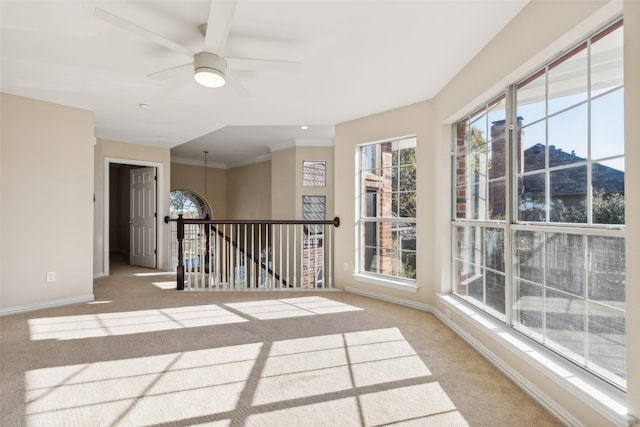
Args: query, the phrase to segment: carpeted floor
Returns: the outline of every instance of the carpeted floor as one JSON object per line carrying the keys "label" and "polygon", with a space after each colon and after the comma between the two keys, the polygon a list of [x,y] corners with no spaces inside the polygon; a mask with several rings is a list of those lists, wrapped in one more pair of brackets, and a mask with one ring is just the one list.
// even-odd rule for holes
{"label": "carpeted floor", "polygon": [[168,288],[174,285],[174,275],[126,266],[112,270],[112,276],[94,281],[95,302],[2,317],[0,321],[0,426],[139,426],[143,425],[270,426],[372,426],[389,425],[420,426],[556,426],[558,422],[431,314],[339,291],[311,292],[180,292]]}

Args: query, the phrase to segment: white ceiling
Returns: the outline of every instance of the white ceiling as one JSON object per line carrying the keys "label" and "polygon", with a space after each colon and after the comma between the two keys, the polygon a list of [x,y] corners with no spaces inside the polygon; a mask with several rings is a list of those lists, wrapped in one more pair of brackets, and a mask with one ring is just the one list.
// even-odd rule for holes
{"label": "white ceiling", "polygon": [[[198,52],[204,43],[197,26],[207,21],[211,2],[196,0],[116,1],[0,0],[1,41],[1,92],[92,110],[95,115],[95,137],[170,148],[174,157],[202,161],[204,149],[211,164],[228,167],[269,157],[270,152],[287,146],[332,144],[335,124],[428,99],[436,95],[526,4],[527,0],[485,0],[399,1],[395,0],[305,1],[238,1],[224,56],[300,61],[300,71],[236,71],[229,76],[240,82],[247,92],[230,83],[219,89],[209,89],[196,84],[189,69],[163,82],[147,75],[191,61],[187,57],[93,17],[94,9],[98,7]],[[152,106],[149,110],[138,107],[142,103]],[[302,131],[299,125],[309,125],[309,130]]]}

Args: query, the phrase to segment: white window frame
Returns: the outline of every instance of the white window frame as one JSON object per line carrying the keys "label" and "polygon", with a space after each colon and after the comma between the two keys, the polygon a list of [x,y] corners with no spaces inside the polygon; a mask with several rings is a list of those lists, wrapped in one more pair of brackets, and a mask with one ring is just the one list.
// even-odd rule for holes
{"label": "white window frame", "polygon": [[[587,179],[588,183],[586,210],[588,219],[583,223],[550,222],[549,203],[545,206],[545,221],[518,221],[518,203],[517,182],[519,176],[531,175],[531,172],[518,171],[516,152],[515,130],[518,125],[515,101],[517,85],[526,81],[527,77],[508,87],[507,92],[506,124],[509,129],[507,144],[510,148],[506,153],[506,163],[512,168],[506,172],[507,185],[505,191],[506,221],[491,221],[484,218],[478,220],[462,218],[457,218],[456,193],[457,172],[456,141],[456,122],[453,126],[452,190],[451,231],[452,241],[451,266],[452,278],[454,278],[453,296],[463,304],[469,304],[482,313],[489,314],[493,319],[497,319],[510,331],[517,330],[527,336],[527,331],[522,328],[516,328],[512,317],[514,312],[506,307],[513,307],[514,274],[512,270],[515,261],[512,236],[522,230],[544,233],[553,233],[600,237],[625,238],[624,224],[598,224],[592,222],[591,198],[591,179]],[[456,231],[457,227],[503,228],[505,235],[505,314],[502,318],[479,304],[468,301],[463,298],[459,299],[456,293],[457,284],[456,261]],[[625,383],[601,372],[596,368],[588,367],[590,353],[586,353],[584,367],[574,361],[589,377],[604,381],[621,391],[625,390]],[[587,165],[590,171],[592,161],[591,154],[588,155],[585,161],[568,166],[550,167],[547,153],[545,168],[538,171],[546,174],[545,187],[545,200],[550,200],[549,173],[554,170],[560,170],[575,166]],[[546,66],[529,75],[533,76],[584,43],[589,47],[590,40],[618,23],[621,19],[616,19],[570,49],[548,61]],[[551,350],[562,357],[571,360],[567,355],[552,348]],[[624,154],[599,160],[624,159]],[[586,103],[589,110],[593,98],[588,95]],[[547,120],[551,116],[546,109],[542,120]],[[536,345],[544,346],[546,351],[549,347],[535,339]],[[588,78],[590,82],[591,69],[587,69]],[[548,154],[549,143],[547,139],[545,149]],[[482,315],[476,319],[487,322]],[[545,85],[545,100],[549,91]],[[612,93],[619,88],[614,88],[605,93]],[[589,122],[587,131],[589,135],[591,125]],[[589,296],[585,294],[584,299],[588,300]],[[596,99],[603,94],[592,97]],[[592,87],[589,83],[587,91]]]}
{"label": "white window frame", "polygon": [[[364,195],[366,190],[364,185],[363,170],[365,170],[363,150],[367,147],[413,139],[417,139],[415,135],[407,135],[399,137],[361,144],[356,147],[356,172],[357,180],[356,215],[356,272],[353,276],[355,280],[367,283],[414,293],[417,292],[416,278],[411,278],[382,274],[365,270],[364,264],[365,248],[364,235],[366,223],[379,223],[404,224],[409,223],[417,226],[417,214],[414,218],[400,217],[402,218],[392,217],[364,216],[363,211]],[[400,164],[391,166],[399,169]],[[417,199],[417,186],[414,191]],[[417,152],[417,142],[414,147]],[[380,165],[374,165],[377,169]],[[378,204],[376,204],[376,211],[378,208]],[[417,158],[414,164],[417,165]]]}

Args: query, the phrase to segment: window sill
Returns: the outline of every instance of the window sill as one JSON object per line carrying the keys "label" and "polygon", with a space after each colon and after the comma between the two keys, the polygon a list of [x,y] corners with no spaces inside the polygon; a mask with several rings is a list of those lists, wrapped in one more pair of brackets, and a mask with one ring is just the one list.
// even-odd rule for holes
{"label": "window sill", "polygon": [[501,359],[455,322],[452,317],[459,316],[472,323],[477,328],[504,348],[517,356],[535,370],[542,373],[566,391],[589,407],[595,408],[615,425],[628,426],[636,420],[627,415],[626,394],[620,390],[586,372],[560,356],[531,341],[502,323],[494,319],[472,306],[461,301],[453,295],[439,294],[438,298],[448,312],[439,317],[520,386],[534,396],[545,408],[564,421],[573,424],[577,421],[563,409],[558,407],[559,402],[550,402],[543,391],[537,390],[523,374],[506,365]]}
{"label": "window sill", "polygon": [[418,289],[415,281],[407,280],[386,278],[386,277],[370,275],[366,274],[357,273],[352,276],[356,281],[369,284],[390,288],[407,292],[413,293],[417,293]]}

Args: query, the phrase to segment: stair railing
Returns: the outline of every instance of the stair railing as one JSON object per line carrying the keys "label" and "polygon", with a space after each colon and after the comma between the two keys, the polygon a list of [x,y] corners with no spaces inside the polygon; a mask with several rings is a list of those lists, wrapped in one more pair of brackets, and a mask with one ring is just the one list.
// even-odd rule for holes
{"label": "stair railing", "polygon": [[172,265],[176,272],[178,290],[204,290],[313,289],[333,287],[333,229],[341,224],[339,218],[321,221],[291,220],[212,220],[207,217],[203,219],[186,219],[180,214],[177,218],[165,217],[165,222],[175,228],[176,241],[172,241],[170,250]]}

